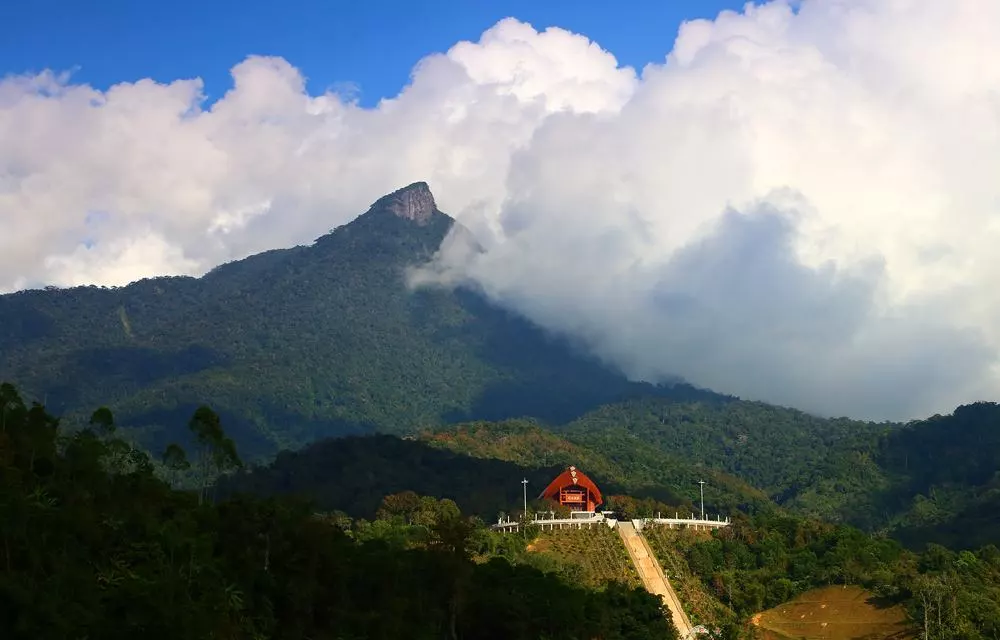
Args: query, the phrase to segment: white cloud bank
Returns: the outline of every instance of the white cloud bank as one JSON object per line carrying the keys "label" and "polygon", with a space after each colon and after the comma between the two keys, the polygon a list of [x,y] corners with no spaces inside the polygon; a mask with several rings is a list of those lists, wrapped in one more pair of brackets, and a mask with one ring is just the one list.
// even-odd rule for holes
{"label": "white cloud bank", "polygon": [[235,88],[204,110],[200,80],[120,84],[103,93],[51,73],[0,80],[0,291],[40,284],[120,284],[155,274],[200,273],[221,262],[269,248],[307,242],[365,209],[377,197],[416,179],[429,181],[441,207],[473,229],[490,249],[477,259],[446,247],[435,269],[479,284],[491,297],[554,330],[570,333],[635,377],[653,380],[676,373],[699,385],[821,412],[879,418],[904,418],[953,408],[956,403],[1000,395],[1000,41],[1000,3],[992,0],[807,0],[775,2],[684,24],[675,42],[664,41],[665,61],[636,73],[584,37],[554,28],[541,33],[513,19],[500,22],[475,43],[465,42],[420,62],[400,96],[367,110],[337,95],[309,96],[299,71],[282,59],[252,57],[234,67]]}

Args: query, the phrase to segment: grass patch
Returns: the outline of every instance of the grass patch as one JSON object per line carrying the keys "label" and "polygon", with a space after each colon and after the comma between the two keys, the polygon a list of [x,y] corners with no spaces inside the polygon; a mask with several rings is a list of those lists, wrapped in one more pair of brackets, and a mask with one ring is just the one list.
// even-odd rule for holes
{"label": "grass patch", "polygon": [[762,640],[908,640],[917,638],[919,634],[910,622],[902,607],[882,605],[871,593],[855,586],[829,586],[806,592],[788,602],[753,616],[751,624],[758,629],[758,637]]}

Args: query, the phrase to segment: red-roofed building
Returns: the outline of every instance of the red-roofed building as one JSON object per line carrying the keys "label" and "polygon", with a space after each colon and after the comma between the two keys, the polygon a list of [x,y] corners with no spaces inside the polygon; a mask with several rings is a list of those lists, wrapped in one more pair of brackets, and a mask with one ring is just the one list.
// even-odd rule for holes
{"label": "red-roofed building", "polygon": [[552,500],[575,511],[584,511],[593,512],[603,501],[601,493],[595,483],[581,471],[574,466],[570,467],[554,479],[539,496],[539,498]]}

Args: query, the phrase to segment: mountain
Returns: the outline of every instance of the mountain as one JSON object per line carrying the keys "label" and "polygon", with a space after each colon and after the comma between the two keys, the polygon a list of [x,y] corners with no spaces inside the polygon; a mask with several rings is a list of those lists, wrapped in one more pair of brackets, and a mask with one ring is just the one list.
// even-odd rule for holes
{"label": "mountain", "polygon": [[9,380],[71,423],[77,423],[98,405],[107,404],[141,442],[156,451],[175,438],[196,404],[208,402],[217,410],[246,457],[255,458],[330,436],[371,432],[406,433],[459,420],[495,420],[530,415],[552,423],[564,423],[601,404],[643,393],[673,393],[668,389],[635,384],[521,318],[491,305],[473,290],[407,289],[404,270],[429,260],[455,221],[438,210],[427,184],[417,182],[378,200],[365,214],[307,246],[271,251],[218,267],[201,278],[165,277],[143,280],[121,288],[81,287],[63,290],[27,291],[0,297],[0,380]]}
{"label": "mountain", "polygon": [[[162,276],[118,288],[83,287],[26,291],[0,297],[0,379],[15,383],[25,396],[40,400],[68,426],[81,425],[97,406],[108,405],[127,435],[157,454],[171,441],[187,442],[186,422],[199,404],[211,404],[246,461],[257,461],[331,437],[377,433],[420,436],[431,446],[537,469],[587,455],[630,493],[655,487],[659,499],[672,504],[690,499],[695,480],[710,480],[715,504],[736,508],[770,500],[793,512],[883,531],[908,532],[915,544],[943,535],[955,540],[969,536],[960,522],[984,522],[1000,503],[993,429],[995,409],[978,405],[908,426],[816,417],[794,410],[717,394],[683,384],[657,385],[632,382],[569,343],[496,306],[471,289],[407,288],[406,269],[427,262],[456,223],[435,205],[429,186],[421,181],[379,199],[362,215],[305,246],[275,250],[220,266],[200,278]],[[511,418],[533,418],[533,430],[510,434]],[[446,432],[463,423],[450,440],[425,434]]]}

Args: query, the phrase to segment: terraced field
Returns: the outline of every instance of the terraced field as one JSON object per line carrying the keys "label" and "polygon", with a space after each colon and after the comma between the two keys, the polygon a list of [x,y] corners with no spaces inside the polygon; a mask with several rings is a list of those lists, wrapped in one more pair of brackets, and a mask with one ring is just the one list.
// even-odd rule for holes
{"label": "terraced field", "polygon": [[592,529],[566,529],[541,532],[527,549],[538,556],[539,564],[548,564],[582,584],[594,588],[601,588],[611,581],[621,582],[631,587],[643,587],[640,579],[619,536],[614,530],[602,525]]}

